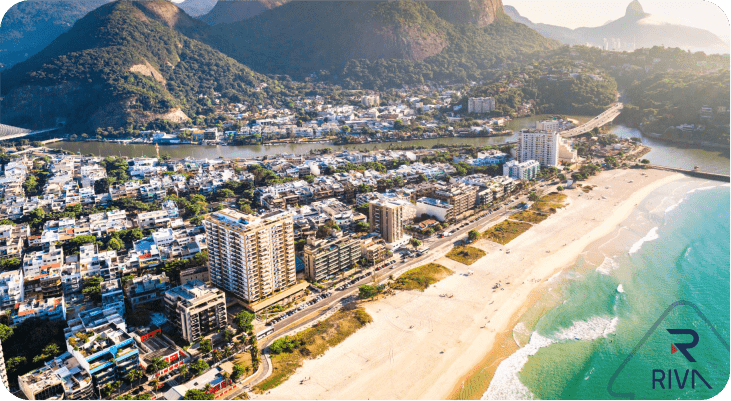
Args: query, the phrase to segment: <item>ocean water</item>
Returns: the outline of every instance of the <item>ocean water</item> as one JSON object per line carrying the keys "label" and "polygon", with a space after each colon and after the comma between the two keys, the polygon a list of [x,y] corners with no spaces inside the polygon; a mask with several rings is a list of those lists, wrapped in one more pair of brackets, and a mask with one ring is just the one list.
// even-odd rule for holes
{"label": "ocean water", "polygon": [[[483,399],[527,398],[548,399],[621,399],[630,397],[610,393],[607,388],[614,374],[647,334],[647,339],[616,376],[611,389],[616,393],[633,393],[636,399],[707,399],[720,392],[729,380],[729,304],[730,240],[731,236],[729,206],[731,199],[729,186],[714,182],[685,178],[658,189],[639,205],[627,221],[605,240],[583,254],[574,267],[554,279],[546,300],[553,307],[534,321],[521,321],[517,328],[526,340],[519,350],[500,364]],[[666,329],[692,329],[698,334],[699,343],[687,351],[696,362],[691,362],[680,352],[671,353],[671,344],[691,343],[691,335],[670,334]],[[721,340],[691,306],[681,305],[673,308],[652,334],[647,333],[670,305],[679,300],[689,301],[695,305],[720,335]],[[704,385],[698,374],[709,384]]]}

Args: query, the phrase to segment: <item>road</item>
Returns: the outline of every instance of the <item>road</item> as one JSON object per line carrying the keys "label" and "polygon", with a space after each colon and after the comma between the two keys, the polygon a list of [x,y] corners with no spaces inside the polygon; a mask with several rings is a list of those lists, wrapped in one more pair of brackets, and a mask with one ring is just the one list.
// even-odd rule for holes
{"label": "road", "polygon": [[[358,286],[374,282],[373,276],[368,276],[353,284],[350,288],[340,291],[331,290],[332,296],[321,300],[317,303],[308,307],[273,325],[274,333],[259,341],[259,345],[262,351],[261,367],[257,372],[243,381],[241,386],[235,391],[226,395],[225,399],[232,399],[264,380],[271,374],[271,362],[268,358],[268,353],[266,349],[273,341],[290,332],[321,319],[324,315],[358,299]],[[404,262],[398,261],[393,269],[386,269],[376,272],[376,280],[381,281],[391,275],[395,278],[412,268],[434,261],[442,257],[451,249],[453,244],[466,238],[469,231],[476,228],[481,232],[491,225],[506,218],[520,210],[511,210],[510,207],[527,201],[527,195],[523,195],[476,220],[470,219],[465,227],[461,225],[466,221],[461,222],[455,233],[448,237],[440,238],[433,236],[423,241],[424,245],[429,246],[430,250],[420,257],[408,259]],[[444,232],[449,232],[455,229],[453,224]],[[373,269],[365,269],[357,276]]]}
{"label": "road", "polygon": [[569,130],[561,132],[561,136],[569,138],[581,135],[596,128],[607,124],[613,121],[620,113],[623,107],[623,103],[617,102],[610,107],[610,108],[591,120],[579,126]]}

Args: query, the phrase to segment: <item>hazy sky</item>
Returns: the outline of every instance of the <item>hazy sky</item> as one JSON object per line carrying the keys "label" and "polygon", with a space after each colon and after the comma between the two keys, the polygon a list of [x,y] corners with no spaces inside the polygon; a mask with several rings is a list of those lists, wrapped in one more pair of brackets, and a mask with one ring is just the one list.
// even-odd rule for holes
{"label": "hazy sky", "polygon": [[[514,6],[521,15],[536,23],[543,23],[563,26],[571,28],[600,26],[609,21],[623,16],[631,0],[503,0],[503,4]],[[639,0],[644,11],[664,21],[706,29],[723,38],[729,38],[729,21],[725,13],[731,12],[731,0],[713,0],[724,9],[711,2],[702,0]]]}

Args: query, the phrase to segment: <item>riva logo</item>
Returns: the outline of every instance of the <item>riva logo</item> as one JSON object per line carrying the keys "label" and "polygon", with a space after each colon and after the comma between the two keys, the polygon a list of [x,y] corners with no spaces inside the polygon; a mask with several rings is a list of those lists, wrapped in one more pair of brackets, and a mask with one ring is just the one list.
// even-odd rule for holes
{"label": "riva logo", "polygon": [[[711,385],[706,381],[698,370],[694,369],[685,369],[685,373],[679,373],[683,370],[673,369],[667,370],[667,382],[665,381],[666,373],[664,369],[653,369],[652,374],[652,389],[667,389],[673,389],[673,372],[677,389],[684,389],[688,383],[688,377],[690,374],[690,384],[692,389],[696,389],[696,379],[703,383],[708,389],[712,389]],[[699,336],[695,330],[689,329],[667,329],[667,332],[673,335],[683,335],[692,337],[691,342],[684,343],[676,342],[671,344],[671,355],[679,351],[690,362],[695,363],[696,359],[692,356],[688,350],[693,348],[699,344]]]}
{"label": "riva logo", "polygon": [[[674,399],[679,396],[675,391],[686,389],[706,391],[713,388],[712,384],[703,376],[700,370],[705,368],[706,377],[713,367],[696,360],[693,353],[699,356],[699,350],[716,344],[715,340],[726,349],[730,349],[726,340],[715,328],[710,321],[693,302],[680,300],[673,303],[665,310],[621,364],[610,378],[607,388],[608,393],[613,397],[619,398],[636,399],[636,393],[617,391],[613,388],[620,374],[673,310],[679,306],[689,307],[691,313],[696,312],[693,321],[700,323],[693,327],[708,329],[712,335],[703,337],[703,345],[697,347],[701,341],[701,337],[696,330],[681,328],[670,328],[657,333],[666,333],[667,339],[661,341],[663,349],[662,353],[666,356],[668,342],[670,342],[670,357],[661,359],[672,364],[670,369],[666,366],[662,368],[653,368],[644,379],[636,377],[648,386],[643,389],[639,385],[632,388],[642,391],[643,398],[669,398]],[[713,340],[714,344],[705,344],[707,338]],[[679,366],[672,369],[672,365]]]}

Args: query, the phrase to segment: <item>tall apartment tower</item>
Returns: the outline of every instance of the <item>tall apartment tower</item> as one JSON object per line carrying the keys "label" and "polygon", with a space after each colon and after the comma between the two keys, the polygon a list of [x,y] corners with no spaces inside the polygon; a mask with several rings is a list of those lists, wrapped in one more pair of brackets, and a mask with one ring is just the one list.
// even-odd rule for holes
{"label": "tall apartment tower", "polygon": [[207,216],[205,222],[209,259],[210,280],[216,287],[229,292],[247,302],[252,303],[265,299],[296,284],[296,273],[293,226],[293,217],[285,211],[274,211],[261,216],[247,215],[231,209],[224,209]]}
{"label": "tall apartment tower", "polygon": [[397,242],[402,239],[404,235],[403,226],[403,205],[386,200],[376,200],[369,203],[369,220],[372,231],[379,232],[384,240],[388,243]]}
{"label": "tall apartment tower", "polygon": [[480,114],[483,113],[487,113],[495,110],[496,104],[494,97],[481,97],[477,98],[468,98],[468,113],[476,113]]}
{"label": "tall apartment tower", "polygon": [[559,159],[559,134],[552,132],[522,130],[519,135],[517,146],[517,159],[522,163],[531,160],[537,160],[542,167],[558,165]]}

